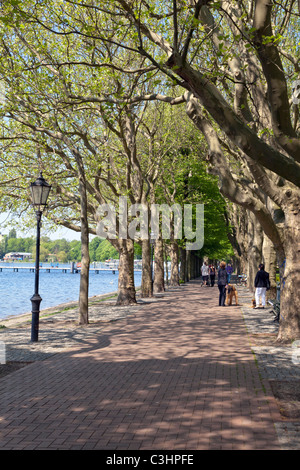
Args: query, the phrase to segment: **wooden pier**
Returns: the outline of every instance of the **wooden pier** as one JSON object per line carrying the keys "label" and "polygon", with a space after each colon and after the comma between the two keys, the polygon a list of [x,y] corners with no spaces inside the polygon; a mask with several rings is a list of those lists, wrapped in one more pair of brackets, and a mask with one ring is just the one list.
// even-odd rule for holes
{"label": "wooden pier", "polygon": [[[79,273],[81,269],[79,266],[79,268],[75,267],[73,268],[69,267],[45,267],[41,266],[40,268],[39,266],[39,271],[44,271],[49,273],[52,272],[59,271],[65,273]],[[22,271],[26,271],[35,272],[35,267],[23,267],[17,266],[0,266],[0,273],[4,270],[10,270],[14,272]],[[90,268],[90,272],[94,272],[97,274],[101,271],[110,271],[114,273],[119,269],[116,268]]]}
{"label": "wooden pier", "polygon": [[[40,266],[38,271],[44,271],[49,273],[51,272],[60,271],[64,273],[79,273],[81,269],[81,267],[58,267]],[[0,273],[4,270],[10,270],[14,272],[23,271],[28,270],[26,271],[35,272],[35,267],[29,266],[1,266],[0,264]],[[114,267],[104,267],[99,268],[99,267],[90,268],[90,272],[93,272],[97,274],[102,271],[111,272],[112,272],[114,275],[117,270],[118,272],[118,266]],[[136,269],[136,268],[133,270],[137,271],[141,271],[141,269]]]}

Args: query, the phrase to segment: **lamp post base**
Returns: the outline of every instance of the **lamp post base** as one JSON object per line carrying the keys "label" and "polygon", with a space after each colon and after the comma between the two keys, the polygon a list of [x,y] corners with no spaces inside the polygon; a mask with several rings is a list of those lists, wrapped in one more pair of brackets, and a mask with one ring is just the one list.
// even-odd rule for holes
{"label": "lamp post base", "polygon": [[31,335],[31,342],[37,342],[38,340],[39,322],[40,304],[42,300],[42,299],[39,294],[35,294],[31,297],[32,309],[32,314]]}

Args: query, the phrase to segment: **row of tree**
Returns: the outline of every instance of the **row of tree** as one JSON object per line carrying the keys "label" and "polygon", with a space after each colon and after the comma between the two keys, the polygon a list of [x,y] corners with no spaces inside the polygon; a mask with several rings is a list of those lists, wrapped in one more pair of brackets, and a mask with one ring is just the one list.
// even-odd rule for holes
{"label": "row of tree", "polygon": [[[225,203],[218,191],[215,178],[205,173],[205,162],[199,163],[199,156],[205,152],[204,139],[194,133],[193,127],[181,109],[172,110],[159,104],[147,104],[126,105],[121,97],[123,92],[130,93],[139,88],[138,77],[127,82],[124,73],[102,74],[98,83],[99,91],[110,90],[106,99],[97,103],[74,103],[69,101],[68,86],[96,87],[97,77],[84,67],[73,76],[66,88],[66,77],[59,64],[54,65],[57,48],[56,39],[50,34],[44,35],[42,26],[38,35],[29,26],[30,22],[26,21],[26,30],[15,37],[4,31],[4,41],[7,47],[12,49],[12,61],[21,73],[15,83],[15,73],[11,70],[8,90],[3,108],[8,118],[3,129],[3,140],[5,144],[6,168],[3,185],[11,193],[17,188],[25,194],[29,183],[23,179],[32,160],[32,154],[37,153],[37,162],[53,185],[54,191],[47,216],[55,222],[81,232],[81,256],[80,323],[87,323],[88,270],[90,261],[88,242],[88,233],[96,233],[98,204],[110,203],[117,206],[121,195],[126,195],[130,204],[139,203],[145,204],[166,202],[171,205],[175,203],[202,202],[207,204],[206,219],[210,234],[214,239],[214,251],[230,250],[224,218]],[[136,302],[133,268],[134,241],[130,239],[109,240],[119,253],[120,261],[118,304]],[[151,269],[149,240],[141,241],[143,262],[142,296],[152,295]],[[159,292],[164,289],[163,258],[166,254],[161,238],[155,245],[156,270],[154,289]],[[167,256],[171,256],[172,264],[170,279],[171,284],[179,284],[179,250],[177,240],[171,240]],[[37,40],[36,46],[40,52],[45,46],[52,66],[34,65],[38,57],[31,47]],[[29,204],[25,197],[16,201],[8,198],[11,209],[26,210]],[[12,164],[18,156],[18,150],[22,148],[22,166]],[[120,98],[112,104],[110,97],[112,92],[120,94]],[[3,60],[3,70],[8,71],[13,63]],[[60,54],[68,53],[68,44],[64,41]],[[79,53],[75,42],[70,50],[71,55]],[[18,89],[20,101],[13,92],[13,88]],[[90,46],[86,42],[84,49],[89,52]],[[141,88],[151,86],[151,80]]]}
{"label": "row of tree", "polygon": [[[163,4],[153,1],[104,0],[100,4],[53,0],[37,2],[8,0],[1,8],[1,57],[0,72],[6,95],[2,102],[2,164],[6,171],[1,175],[2,205],[20,213],[28,209],[27,189],[33,166],[41,168],[53,184],[54,192],[48,214],[50,220],[81,232],[82,265],[80,305],[82,323],[87,321],[87,294],[89,258],[88,235],[96,232],[98,205],[108,203],[117,206],[120,196],[127,196],[129,204],[178,203],[204,203],[211,208],[205,221],[215,249],[222,253],[228,235],[242,269],[247,271],[251,283],[259,262],[263,259],[272,274],[278,265],[280,270],[282,319],[278,339],[289,340],[300,336],[300,316],[298,307],[300,239],[299,213],[300,201],[300,166],[299,105],[292,97],[292,84],[299,75],[299,6],[295,0],[288,0],[283,3],[267,0],[238,1],[176,0]],[[110,239],[120,256],[119,303],[136,302],[133,274],[134,241],[128,238]],[[155,245],[155,290],[163,290],[162,261],[166,246],[172,262],[171,282],[177,284],[179,252],[185,260],[196,253],[185,253],[185,239],[179,242],[172,235],[166,242],[160,238]],[[151,296],[150,241],[136,240],[141,244],[144,264],[142,294]],[[218,180],[220,192],[211,194],[202,188],[212,187],[212,179],[204,171],[206,167]],[[198,257],[193,256],[195,266],[199,266]]]}
{"label": "row of tree", "polygon": [[[75,262],[81,262],[81,242],[77,240],[70,241],[63,239],[52,240],[46,236],[42,236],[40,244],[40,262],[53,261],[57,261],[63,263],[74,261]],[[5,235],[0,242],[0,259],[4,258],[5,254],[13,252],[21,253],[20,252],[32,253],[32,259],[35,259],[36,239],[33,237],[18,238]],[[117,259],[119,255],[117,250],[106,240],[94,237],[89,244],[89,253],[91,262],[97,261],[102,262],[108,259]],[[139,256],[139,250],[137,246],[136,252],[136,256]]]}

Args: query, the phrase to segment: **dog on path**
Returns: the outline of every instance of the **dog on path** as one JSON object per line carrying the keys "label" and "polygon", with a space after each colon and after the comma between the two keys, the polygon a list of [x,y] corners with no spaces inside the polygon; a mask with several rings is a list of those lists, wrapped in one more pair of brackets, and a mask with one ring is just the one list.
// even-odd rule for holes
{"label": "dog on path", "polygon": [[238,305],[238,296],[236,287],[232,284],[228,284],[227,287],[226,304],[228,305],[232,305],[233,297],[235,298],[235,304]]}

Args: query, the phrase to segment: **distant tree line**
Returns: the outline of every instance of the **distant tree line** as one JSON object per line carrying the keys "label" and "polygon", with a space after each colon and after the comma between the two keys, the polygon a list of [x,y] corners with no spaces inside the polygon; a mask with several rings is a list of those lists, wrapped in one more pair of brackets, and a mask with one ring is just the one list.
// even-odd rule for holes
{"label": "distant tree line", "polygon": [[[74,261],[76,262],[81,261],[81,242],[76,240],[69,241],[63,238],[62,239],[52,240],[46,236],[41,238],[40,257],[41,262],[53,261],[62,263]],[[21,252],[32,253],[32,257],[34,260],[36,242],[35,237],[17,237],[16,231],[13,228],[8,235],[4,235],[0,243],[0,259],[3,259],[6,253],[15,252]],[[89,244],[90,258],[92,262],[99,261],[104,261],[108,259],[118,259],[119,257],[118,251],[113,247],[109,241],[98,237],[94,237]],[[136,257],[140,257],[140,248],[136,245]]]}

